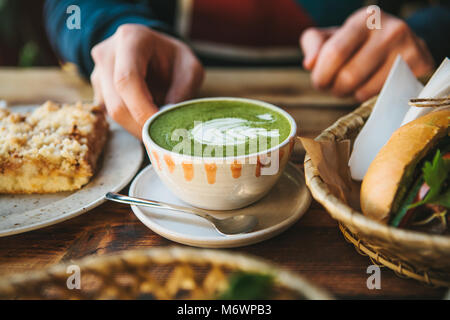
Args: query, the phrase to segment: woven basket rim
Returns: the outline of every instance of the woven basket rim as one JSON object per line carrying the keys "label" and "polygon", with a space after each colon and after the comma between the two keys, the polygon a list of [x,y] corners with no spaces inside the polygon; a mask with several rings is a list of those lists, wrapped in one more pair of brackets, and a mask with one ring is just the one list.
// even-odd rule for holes
{"label": "woven basket rim", "polygon": [[373,264],[382,267],[386,267],[395,272],[399,276],[405,278],[411,278],[432,287],[450,287],[450,281],[440,279],[435,277],[427,272],[417,272],[411,267],[401,262],[393,261],[388,257],[385,256],[374,250],[362,240],[348,230],[343,224],[339,223],[339,228],[343,235],[345,240],[353,245],[356,251],[362,255],[369,257]]}
{"label": "woven basket rim", "polygon": [[0,277],[0,292],[15,284],[24,283],[59,277],[67,277],[66,271],[68,266],[75,264],[79,266],[81,270],[85,269],[102,271],[107,266],[111,268],[124,262],[134,266],[142,265],[146,265],[150,262],[163,265],[177,262],[182,263],[205,264],[218,265],[238,270],[272,274],[280,285],[300,293],[305,297],[309,299],[320,300],[329,300],[334,298],[329,293],[311,283],[302,276],[285,269],[263,259],[251,255],[232,252],[227,252],[211,249],[184,248],[177,246],[170,247],[143,249],[126,250],[98,256],[89,256],[73,261],[59,263],[40,270],[17,274],[8,275]]}
{"label": "woven basket rim", "polygon": [[[362,213],[353,209],[331,193],[327,185],[322,179],[307,153],[306,153],[304,162],[305,174],[305,180],[314,198],[323,205],[332,216],[332,217],[346,225],[359,226],[364,226],[364,234],[369,232],[373,235],[384,236],[388,235],[392,241],[396,242],[400,241],[404,243],[408,243],[412,245],[416,243],[431,243],[435,244],[435,249],[439,250],[450,251],[450,236],[446,235],[441,235],[429,234],[419,231],[395,228],[367,217]],[[331,140],[330,135],[335,136],[333,131],[337,128],[342,128],[346,127],[345,122],[352,118],[358,117],[363,118],[365,114],[370,113],[376,101],[377,95],[364,103],[354,111],[345,116],[340,118],[332,125],[323,131],[315,140]]]}

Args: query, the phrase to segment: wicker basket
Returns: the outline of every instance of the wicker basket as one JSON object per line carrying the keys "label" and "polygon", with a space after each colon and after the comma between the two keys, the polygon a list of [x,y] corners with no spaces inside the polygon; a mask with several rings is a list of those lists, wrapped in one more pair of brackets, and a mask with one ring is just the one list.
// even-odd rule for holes
{"label": "wicker basket", "polygon": [[[368,255],[379,264],[387,266],[403,276],[410,277],[437,286],[450,286],[450,236],[434,235],[390,227],[370,219],[348,206],[342,201],[330,193],[329,189],[320,176],[308,155],[305,156],[305,170],[306,182],[314,198],[323,205],[333,218],[340,222],[345,238],[354,244],[360,252]],[[361,105],[357,110],[340,119],[316,138],[316,140],[339,140],[349,139],[353,142],[369,116],[376,101],[376,97]]]}
{"label": "wicker basket", "polygon": [[[330,295],[312,285],[299,276],[258,259],[234,253],[230,253],[214,250],[174,247],[143,250],[125,251],[118,254],[85,258],[77,262],[55,265],[45,270],[0,278],[0,299],[212,299],[228,285],[228,275],[233,272],[238,271],[254,272],[273,275],[275,280],[275,298],[330,299]],[[67,282],[70,275],[67,268],[74,265],[80,267],[81,289],[68,289]]]}

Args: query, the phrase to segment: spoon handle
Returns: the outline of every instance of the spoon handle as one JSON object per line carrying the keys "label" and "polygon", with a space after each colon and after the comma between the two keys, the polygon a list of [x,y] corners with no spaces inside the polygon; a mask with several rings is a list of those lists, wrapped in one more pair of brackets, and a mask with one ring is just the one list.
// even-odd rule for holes
{"label": "spoon handle", "polygon": [[181,206],[176,205],[158,201],[132,197],[112,192],[108,192],[105,196],[106,199],[122,203],[134,205],[145,206],[150,207],[163,208],[168,210],[179,211],[187,213],[196,215],[206,219],[212,222],[216,219],[208,214],[198,209]]}

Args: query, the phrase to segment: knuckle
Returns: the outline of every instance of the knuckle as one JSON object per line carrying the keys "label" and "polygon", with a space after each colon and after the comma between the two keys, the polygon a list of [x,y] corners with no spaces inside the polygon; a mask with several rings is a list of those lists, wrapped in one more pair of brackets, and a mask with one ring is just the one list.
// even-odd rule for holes
{"label": "knuckle", "polygon": [[133,33],[134,27],[133,25],[129,24],[121,24],[117,29],[115,33],[116,34],[120,37],[125,37],[132,33]]}
{"label": "knuckle", "polygon": [[409,46],[407,47],[402,49],[401,52],[402,58],[410,65],[416,65],[420,63],[422,63],[422,55],[420,51],[417,47],[413,46]]}
{"label": "knuckle", "polygon": [[392,41],[396,40],[403,39],[409,35],[410,31],[409,27],[406,22],[400,19],[397,19],[392,25],[390,28],[390,32],[389,32],[387,37],[387,41]]}
{"label": "knuckle", "polygon": [[114,37],[118,38],[120,40],[125,40],[134,39],[138,38],[144,34],[148,34],[149,28],[134,24],[121,24],[116,30],[114,34]]}
{"label": "knuckle", "polygon": [[365,89],[360,89],[355,92],[354,97],[358,102],[362,102],[368,99],[370,95],[368,91]]}
{"label": "knuckle", "polygon": [[342,85],[340,86],[346,89],[350,88],[354,88],[357,84],[358,80],[358,78],[354,71],[350,69],[346,68],[344,68],[339,74],[336,81]]}
{"label": "knuckle", "polygon": [[338,44],[340,43],[336,41],[328,41],[324,46],[324,51],[325,51],[329,54],[341,54],[342,49],[342,45]]}
{"label": "knuckle", "polygon": [[306,39],[306,38],[318,35],[320,34],[320,32],[317,28],[313,27],[309,27],[303,32],[301,37]]}
{"label": "knuckle", "polygon": [[300,34],[299,41],[300,46],[303,48],[307,48],[310,41],[312,41],[323,38],[322,33],[319,29],[314,27],[310,27]]}
{"label": "knuckle", "polygon": [[409,26],[408,25],[405,21],[401,19],[397,19],[395,23],[394,24],[395,28],[394,29],[398,32],[402,33],[409,30]]}
{"label": "knuckle", "polygon": [[101,43],[100,43],[96,45],[91,49],[91,56],[93,59],[95,63],[97,63],[102,60],[102,59],[104,56],[104,52],[103,47]]}
{"label": "knuckle", "polygon": [[336,41],[329,41],[323,45],[323,55],[329,58],[327,60],[335,59],[333,60],[341,61],[344,59],[345,53],[345,49],[342,44]]}
{"label": "knuckle", "polygon": [[407,54],[406,52],[407,59],[412,60],[421,60],[422,56],[422,54],[418,47],[414,45],[412,46],[408,46],[406,49]]}
{"label": "knuckle", "polygon": [[114,80],[113,78],[115,88],[119,91],[123,90],[125,88],[132,82],[137,78],[137,73],[133,70],[128,70],[124,71],[120,71],[115,73],[114,76]]}

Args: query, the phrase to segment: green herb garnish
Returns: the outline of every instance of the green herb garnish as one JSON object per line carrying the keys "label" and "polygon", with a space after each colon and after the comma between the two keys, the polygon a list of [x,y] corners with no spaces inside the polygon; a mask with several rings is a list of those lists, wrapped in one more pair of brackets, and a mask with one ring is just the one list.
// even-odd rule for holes
{"label": "green herb garnish", "polygon": [[450,173],[450,160],[444,159],[438,149],[432,161],[427,161],[425,162],[422,170],[424,179],[430,189],[425,197],[422,201],[415,203],[409,206],[408,209],[414,208],[427,203],[440,205],[450,209],[450,190],[447,183]]}
{"label": "green herb garnish", "polygon": [[231,275],[229,279],[229,285],[228,289],[221,294],[218,298],[226,300],[254,300],[269,299],[272,293],[274,281],[273,275],[266,274],[243,272],[238,272]]}

